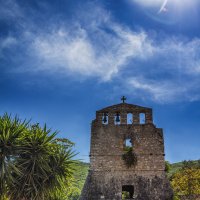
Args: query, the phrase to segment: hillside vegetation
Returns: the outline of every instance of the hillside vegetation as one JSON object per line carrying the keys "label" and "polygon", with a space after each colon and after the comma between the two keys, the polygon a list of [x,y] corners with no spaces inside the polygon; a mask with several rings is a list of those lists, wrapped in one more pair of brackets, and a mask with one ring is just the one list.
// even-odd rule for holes
{"label": "hillside vegetation", "polygon": [[[184,163],[185,161],[181,161],[183,162],[179,162],[170,164],[170,169],[168,173],[169,177],[170,177],[175,173],[183,168],[184,168],[185,163],[184,165]],[[199,162],[200,161],[195,160],[197,161],[186,161],[187,162],[192,162],[190,163],[194,166],[197,166]]]}

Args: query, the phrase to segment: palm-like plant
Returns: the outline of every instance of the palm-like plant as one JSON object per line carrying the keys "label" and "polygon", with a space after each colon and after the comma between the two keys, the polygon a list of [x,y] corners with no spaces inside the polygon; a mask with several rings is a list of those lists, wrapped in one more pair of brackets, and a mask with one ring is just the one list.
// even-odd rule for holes
{"label": "palm-like plant", "polygon": [[[48,179],[49,173],[51,169],[49,165],[49,157],[51,153],[51,145],[52,147],[51,141],[55,135],[54,133],[48,137],[49,132],[46,128],[42,129],[38,126],[33,126],[35,127],[31,127],[27,134],[25,134],[23,138],[23,142],[18,152],[18,158],[14,162],[16,166],[17,166],[21,173],[20,175],[13,173],[13,184],[9,187],[11,187],[10,193],[11,199],[36,199],[39,195],[42,200],[46,191],[43,187],[43,183]],[[42,192],[40,191],[42,188]]]}
{"label": "palm-like plant", "polygon": [[[0,155],[0,184],[1,194],[7,194],[10,200],[44,200],[49,199],[61,190],[66,190],[66,188],[69,184],[73,171],[73,167],[76,162],[71,159],[75,155],[71,150],[72,143],[67,140],[61,140],[55,139],[57,132],[51,133],[51,130],[46,128],[46,124],[43,129],[37,124],[32,126],[26,121],[22,122],[16,118],[13,121],[10,116],[6,115],[3,118],[0,118],[0,150],[2,149],[2,153]],[[4,128],[9,127],[11,128]]]}
{"label": "palm-like plant", "polygon": [[26,132],[28,123],[27,121],[20,121],[17,116],[13,119],[7,113],[0,117],[0,190],[1,198],[3,199],[5,194],[6,194],[8,184],[9,184],[13,181],[12,174],[14,171],[16,174],[20,174],[20,172],[13,162],[16,158],[19,145],[19,142],[22,135]]}

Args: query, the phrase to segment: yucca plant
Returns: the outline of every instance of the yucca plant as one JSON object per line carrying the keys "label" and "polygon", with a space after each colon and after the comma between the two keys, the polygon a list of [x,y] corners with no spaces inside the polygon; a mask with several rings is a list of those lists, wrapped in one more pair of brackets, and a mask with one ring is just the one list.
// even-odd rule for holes
{"label": "yucca plant", "polygon": [[45,126],[42,129],[38,124],[30,125],[30,122],[25,121],[21,121],[16,117],[13,119],[6,114],[0,119],[0,178],[1,200],[6,197],[10,200],[48,200],[50,199],[61,191],[66,191],[73,172],[76,161],[72,160],[74,154],[71,149],[73,143],[66,139],[60,139],[56,138],[57,132],[53,132]]}
{"label": "yucca plant", "polygon": [[0,195],[1,200],[6,198],[7,190],[8,185],[10,184],[14,181],[12,175],[13,171],[16,174],[20,175],[20,172],[18,168],[13,161],[18,157],[18,152],[22,135],[26,133],[27,129],[28,123],[27,121],[21,121],[17,116],[13,119],[12,120],[11,116],[6,113],[1,117],[0,118]]}

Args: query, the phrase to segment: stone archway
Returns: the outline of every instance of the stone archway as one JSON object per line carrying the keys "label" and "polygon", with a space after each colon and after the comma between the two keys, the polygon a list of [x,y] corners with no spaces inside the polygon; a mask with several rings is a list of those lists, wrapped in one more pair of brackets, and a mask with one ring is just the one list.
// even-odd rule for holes
{"label": "stone archway", "polygon": [[133,199],[134,195],[134,186],[132,185],[123,185],[122,188],[122,200],[129,199]]}

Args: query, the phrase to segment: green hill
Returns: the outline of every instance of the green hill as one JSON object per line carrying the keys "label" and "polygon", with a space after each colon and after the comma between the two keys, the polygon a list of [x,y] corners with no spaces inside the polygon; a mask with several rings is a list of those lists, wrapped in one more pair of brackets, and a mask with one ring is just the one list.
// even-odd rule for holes
{"label": "green hill", "polygon": [[[184,164],[186,161],[182,161],[183,162],[179,162],[170,164],[170,168],[168,173],[168,177],[170,177],[175,173],[184,167]],[[193,161],[187,161],[188,162],[186,163],[190,163],[189,164],[194,166],[198,164],[200,162],[197,160]]]}

